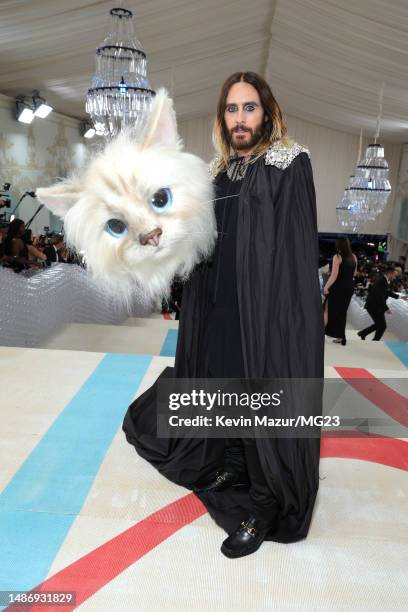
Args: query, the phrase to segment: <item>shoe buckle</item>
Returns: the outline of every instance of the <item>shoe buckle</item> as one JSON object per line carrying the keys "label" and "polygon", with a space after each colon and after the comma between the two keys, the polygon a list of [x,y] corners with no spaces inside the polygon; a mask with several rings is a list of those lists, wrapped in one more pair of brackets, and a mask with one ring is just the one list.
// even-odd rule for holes
{"label": "shoe buckle", "polygon": [[256,535],[257,531],[255,528],[249,526],[248,523],[247,523],[243,521],[241,524],[241,526],[243,526],[249,535],[254,536]]}

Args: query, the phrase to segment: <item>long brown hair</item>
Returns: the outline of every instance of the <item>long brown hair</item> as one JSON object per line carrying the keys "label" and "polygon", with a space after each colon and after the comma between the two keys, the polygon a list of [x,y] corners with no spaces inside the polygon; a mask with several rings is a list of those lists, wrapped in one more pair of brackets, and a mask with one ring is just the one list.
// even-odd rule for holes
{"label": "long brown hair", "polygon": [[266,120],[264,126],[263,134],[254,152],[258,157],[274,142],[283,138],[287,133],[287,127],[281,110],[267,82],[259,75],[253,72],[236,72],[226,79],[222,87],[217,106],[217,111],[213,131],[213,143],[221,159],[220,165],[220,169],[227,167],[230,154],[229,136],[224,117],[228,93],[233,84],[240,82],[244,82],[253,86],[257,91],[265,114]]}
{"label": "long brown hair", "polygon": [[346,259],[354,257],[353,256],[353,255],[349,239],[348,238],[343,236],[344,237],[338,237],[336,240],[336,253],[338,253],[341,255],[342,259]]}

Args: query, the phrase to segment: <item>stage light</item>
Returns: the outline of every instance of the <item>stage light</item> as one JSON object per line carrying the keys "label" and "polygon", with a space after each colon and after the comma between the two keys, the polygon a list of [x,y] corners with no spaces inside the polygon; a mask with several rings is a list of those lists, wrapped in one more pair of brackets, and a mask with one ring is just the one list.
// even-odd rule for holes
{"label": "stage light", "polygon": [[43,103],[34,111],[34,115],[43,118],[47,117],[49,114],[53,109],[52,107],[44,103]]}
{"label": "stage light", "polygon": [[18,121],[28,124],[30,124],[32,121],[34,117],[32,110],[28,108],[24,108],[21,112],[18,117]]}
{"label": "stage light", "polygon": [[41,117],[41,119],[45,119],[45,117],[49,117],[48,116],[52,110],[52,106],[48,106],[48,104],[40,104],[40,106],[39,107],[35,109],[34,114],[36,117]]}
{"label": "stage light", "polygon": [[47,117],[53,109],[51,106],[46,103],[45,99],[40,96],[38,90],[34,90],[32,93],[33,106],[34,110],[34,115],[43,118]]}
{"label": "stage light", "polygon": [[84,137],[87,138],[92,138],[95,134],[95,129],[93,128],[88,128],[86,132],[84,133]]}
{"label": "stage light", "polygon": [[81,122],[80,130],[81,134],[84,138],[90,139],[90,138],[94,137],[95,133],[96,133],[95,129],[92,125],[87,119],[83,119]]}
{"label": "stage light", "polygon": [[16,99],[16,119],[20,122],[27,124],[29,124],[33,121],[34,117],[34,113],[32,108],[26,101],[24,96],[18,96]]}

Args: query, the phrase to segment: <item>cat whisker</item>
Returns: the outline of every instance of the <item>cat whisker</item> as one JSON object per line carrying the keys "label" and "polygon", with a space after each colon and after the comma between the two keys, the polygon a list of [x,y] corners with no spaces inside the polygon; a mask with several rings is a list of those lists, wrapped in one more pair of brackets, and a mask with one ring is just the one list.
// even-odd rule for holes
{"label": "cat whisker", "polygon": [[[191,240],[191,238],[199,237],[203,235],[208,235],[207,232],[202,231],[204,232],[193,232],[188,235],[188,237],[168,237],[167,240],[166,245],[169,246],[180,244],[182,242],[187,242]],[[217,231],[217,234],[221,233]]]}
{"label": "cat whisker", "polygon": [[203,203],[208,203],[216,201],[230,198],[234,197],[238,197],[240,195],[238,194],[231,194],[233,195],[224,196],[216,198],[214,198],[211,200],[206,201]]}
{"label": "cat whisker", "polygon": [[[191,232],[187,238],[183,237],[184,238],[168,238],[167,245],[175,245],[180,243],[181,242],[189,241],[190,239],[195,237],[199,237],[203,235],[207,235],[207,233],[205,232],[193,232],[192,234]],[[218,235],[222,234],[226,234],[223,232],[216,230]]]}

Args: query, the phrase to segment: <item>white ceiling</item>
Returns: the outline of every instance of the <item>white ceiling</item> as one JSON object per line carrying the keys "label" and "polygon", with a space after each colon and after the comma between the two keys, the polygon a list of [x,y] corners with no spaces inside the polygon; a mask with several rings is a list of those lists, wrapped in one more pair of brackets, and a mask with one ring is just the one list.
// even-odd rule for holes
{"label": "white ceiling", "polygon": [[359,131],[362,127],[366,135],[375,134],[381,84],[385,81],[381,134],[388,140],[399,142],[408,142],[408,0],[278,0],[271,29],[271,40],[266,75],[286,113],[324,125],[349,131]]}
{"label": "white ceiling", "polygon": [[[126,4],[134,13],[135,30],[147,53],[152,87],[164,85],[172,90],[179,119],[213,114],[220,85],[229,74],[237,70],[254,70],[267,77],[278,100],[287,114],[353,133],[363,127],[366,133],[374,133],[378,108],[378,94],[382,81],[386,82],[384,100],[383,138],[397,142],[408,142],[408,0],[260,0],[129,0]],[[110,8],[125,3],[108,0],[0,0],[0,92],[8,95],[27,94],[36,87],[59,112],[76,117],[85,117],[84,100],[94,68],[95,49],[103,40],[108,29]]]}

